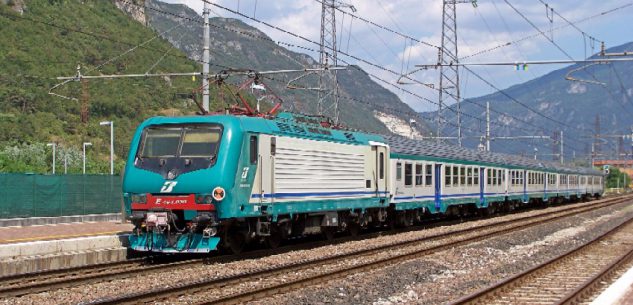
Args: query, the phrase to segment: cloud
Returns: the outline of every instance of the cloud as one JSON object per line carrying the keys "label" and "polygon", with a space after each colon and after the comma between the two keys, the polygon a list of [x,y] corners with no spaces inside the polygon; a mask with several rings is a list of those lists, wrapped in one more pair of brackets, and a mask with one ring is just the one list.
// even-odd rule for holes
{"label": "cloud", "polygon": [[[566,59],[566,55],[535,30],[523,17],[524,16],[541,31],[547,32],[552,27],[564,27],[553,34],[554,41],[575,58],[584,57],[585,48],[582,35],[559,16],[554,16],[552,24],[546,13],[545,6],[537,1],[508,0],[516,9],[518,13],[503,0],[480,1],[477,9],[468,3],[458,5],[457,17],[459,57],[478,54],[463,60],[468,62],[519,61],[542,59]],[[339,12],[336,16],[339,47],[343,52],[356,56],[399,73],[412,70],[415,64],[433,63],[437,61],[437,49],[416,43],[390,31],[398,32],[438,46],[441,41],[442,1],[396,0],[341,0],[354,5],[357,10],[354,14],[390,30],[385,30]],[[235,15],[218,7],[212,7],[212,11],[219,16],[238,18],[261,30],[276,41],[286,42],[317,50],[320,36],[321,6],[319,0],[277,0],[273,1],[251,0],[213,0],[215,3],[257,18],[291,32],[308,38],[311,42]],[[607,0],[599,1],[582,0],[578,1],[561,1],[553,3],[554,9],[570,21],[575,21],[629,3],[624,0]],[[493,82],[497,87],[503,88],[544,74],[562,66],[531,66],[529,72],[519,73],[507,67],[491,68],[472,68]],[[617,21],[626,22],[627,17],[624,10],[581,23],[577,26],[598,38],[608,34],[620,44],[631,39],[625,29],[612,29],[620,34],[594,32],[595,29],[602,29]],[[340,54],[340,59],[357,65],[395,84],[399,76]],[[467,97],[491,92],[492,88],[473,77],[464,77],[468,82],[462,90]],[[429,110],[436,106],[421,106],[427,103],[393,88],[387,87],[416,109]],[[416,73],[412,76],[424,83],[437,83],[439,79],[438,72],[433,69]],[[404,88],[437,101],[437,91],[418,86],[405,86]],[[184,3],[201,13],[203,4],[201,0],[168,0],[173,3]],[[514,42],[508,46],[494,48],[509,42]],[[307,52],[303,49],[292,49],[298,52]],[[311,56],[316,58],[318,54],[311,52]]]}

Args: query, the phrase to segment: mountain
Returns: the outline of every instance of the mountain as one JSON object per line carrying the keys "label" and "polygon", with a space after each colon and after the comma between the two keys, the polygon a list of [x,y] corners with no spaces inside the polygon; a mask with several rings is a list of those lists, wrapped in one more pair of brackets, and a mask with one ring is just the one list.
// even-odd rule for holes
{"label": "mountain", "polygon": [[[554,137],[562,129],[566,159],[571,159],[574,153],[579,157],[588,158],[592,141],[591,137],[596,133],[596,119],[599,119],[600,134],[630,134],[633,123],[633,62],[617,62],[619,63],[592,65],[575,64],[552,72],[524,83],[512,86],[499,92],[463,101],[461,105],[463,113],[484,120],[483,121],[463,116],[464,135],[480,137],[485,129],[485,103],[490,101],[491,113],[491,136],[541,135]],[[549,148],[553,142],[527,141],[496,141],[491,145],[493,151],[516,153],[525,152],[529,155],[533,154],[530,144],[541,147],[541,154],[552,154]],[[618,138],[605,141],[598,141],[596,149],[602,155],[597,158],[617,158]],[[633,50],[633,42],[608,49],[607,54]],[[444,112],[448,122],[456,123],[455,113],[451,111]],[[480,140],[471,138],[465,141],[467,146],[476,147]],[[455,134],[455,128],[449,125],[442,133],[446,134]],[[421,114],[428,119],[435,117],[435,111]],[[571,81],[564,78],[569,75],[581,81]],[[628,151],[629,139],[622,149]],[[558,151],[557,143],[552,150]],[[595,84],[597,80],[605,85]],[[526,73],[521,70],[515,73]],[[450,107],[455,110],[455,105]]]}
{"label": "mountain", "polygon": [[[49,95],[49,90],[61,82],[55,77],[75,75],[78,63],[85,75],[139,73],[144,73],[168,50],[172,51],[153,68],[152,72],[165,72],[176,71],[187,72],[200,71],[201,66],[189,59],[182,51],[176,50],[165,40],[155,39],[125,55],[121,54],[155,36],[155,32],[124,14],[111,1],[45,0],[0,0],[0,103],[0,171],[15,171],[50,172],[51,150],[44,143],[57,142],[57,172],[63,172],[64,159],[68,159],[69,172],[82,172],[82,142],[92,142],[93,146],[88,148],[88,173],[104,173],[109,171],[109,129],[99,125],[99,121],[114,120],[116,164],[118,170],[122,167],[134,129],[144,119],[153,115],[192,113],[196,110],[189,101],[178,98],[178,92],[190,92],[193,86],[190,78],[158,78],[115,80],[90,80],[83,84],[72,81],[53,90],[58,96]],[[88,121],[84,123],[81,119],[81,100],[88,100]],[[31,156],[32,151],[43,155]]]}
{"label": "mountain", "polygon": [[[291,51],[279,45],[263,32],[236,19],[222,18],[210,18],[211,58],[211,71],[216,72],[230,68],[263,71],[313,68],[318,63],[308,55]],[[418,115],[394,94],[373,81],[368,74],[356,66],[350,66],[346,70],[338,71],[338,79],[340,86],[340,102],[341,122],[350,127],[368,131],[386,133],[388,129],[383,121],[385,116],[395,117],[399,119],[401,125],[408,125],[409,120],[414,118]],[[170,4],[155,0],[145,0],[145,8],[147,24],[158,32],[163,33],[163,37],[188,55],[192,59],[201,60],[201,55],[203,36],[202,17],[187,6],[179,4]],[[314,91],[285,89],[288,82],[302,74],[276,74],[264,79],[285,102],[285,109],[308,113],[316,113],[317,96]],[[315,74],[293,83],[306,87],[316,87],[319,81]],[[428,130],[427,126],[421,121],[416,131]]]}
{"label": "mountain", "polygon": [[[200,79],[193,80],[189,77],[106,79],[62,82],[55,77],[76,75],[78,65],[83,75],[135,74],[202,71],[201,65],[197,61],[201,48],[201,17],[183,5],[171,5],[147,0],[0,0],[0,70],[0,157],[0,172],[50,172],[53,151],[45,143],[56,142],[57,172],[62,172],[65,159],[70,173],[81,173],[82,143],[91,142],[87,150],[87,173],[104,173],[109,171],[109,129],[98,124],[102,121],[114,121],[115,172],[119,172],[123,166],[133,132],[140,122],[149,116],[193,114],[197,109],[190,97],[191,92],[200,85]],[[259,70],[294,69],[315,65],[314,60],[306,55],[289,51],[272,43],[263,43],[259,37],[267,37],[263,33],[237,20],[216,18],[212,22],[212,69],[216,72],[229,67],[247,68]],[[388,128],[379,120],[383,120],[395,131],[415,135],[418,131],[407,130],[408,120],[416,114],[394,94],[372,82],[368,75],[356,67],[340,72],[341,94],[346,100],[341,103],[343,122],[351,128],[388,133]],[[304,90],[286,90],[285,86],[290,76],[273,76],[266,80],[285,100],[284,109],[313,113],[316,106],[314,95]],[[189,22],[183,22],[162,38],[158,35],[177,23],[149,8],[158,8],[189,16]],[[314,86],[317,78],[310,76],[297,84]],[[225,106],[221,100],[213,99],[211,109],[221,109]],[[232,84],[240,83],[239,79],[229,79]],[[211,88],[214,97],[218,88]]]}

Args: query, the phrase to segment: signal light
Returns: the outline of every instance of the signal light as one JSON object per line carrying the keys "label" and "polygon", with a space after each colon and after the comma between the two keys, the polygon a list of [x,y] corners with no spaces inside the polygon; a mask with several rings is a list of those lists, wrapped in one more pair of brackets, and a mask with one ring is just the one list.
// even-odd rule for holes
{"label": "signal light", "polygon": [[224,189],[221,187],[215,187],[212,194],[214,200],[218,201],[222,201],[225,197],[226,194]]}

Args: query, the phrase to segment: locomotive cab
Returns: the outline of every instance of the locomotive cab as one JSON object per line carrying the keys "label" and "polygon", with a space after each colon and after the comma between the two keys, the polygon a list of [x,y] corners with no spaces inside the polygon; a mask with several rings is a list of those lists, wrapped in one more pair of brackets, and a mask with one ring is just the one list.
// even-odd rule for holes
{"label": "locomotive cab", "polygon": [[226,132],[226,126],[234,129],[230,121],[226,124],[212,120],[201,121],[189,120],[185,123],[180,123],[174,118],[155,118],[147,121],[140,126],[132,143],[124,180],[124,198],[130,221],[135,225],[134,234],[130,238],[131,247],[136,251],[171,252],[209,252],[215,249],[220,240],[217,236],[220,224],[218,218],[218,209],[229,193],[234,177],[228,177],[226,173],[236,172],[226,168],[231,166],[231,156],[239,156],[241,143],[233,143],[230,138],[235,132]]}

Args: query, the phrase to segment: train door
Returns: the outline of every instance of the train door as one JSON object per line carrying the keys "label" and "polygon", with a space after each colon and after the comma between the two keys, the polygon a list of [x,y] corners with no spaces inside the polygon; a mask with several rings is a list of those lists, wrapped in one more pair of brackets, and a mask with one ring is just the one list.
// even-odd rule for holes
{"label": "train door", "polygon": [[523,202],[526,203],[527,203],[529,198],[527,194],[528,173],[525,169],[523,172]]}
{"label": "train door", "polygon": [[440,211],[442,200],[441,196],[442,188],[441,189],[442,181],[442,164],[435,164],[434,174],[435,180],[434,178],[435,186],[435,207],[436,211]]}
{"label": "train door", "polygon": [[374,145],[376,156],[376,169],[377,173],[375,179],[375,192],[378,197],[386,197],[388,189],[388,164],[387,160],[388,152],[388,147],[385,145]]}
{"label": "train door", "polygon": [[543,199],[546,203],[548,200],[548,192],[549,180],[550,174],[548,173],[544,173],[544,195]]}
{"label": "train door", "polygon": [[258,153],[259,172],[256,178],[258,186],[259,184],[260,202],[262,204],[274,203],[274,165],[276,150],[276,138],[262,134],[259,138],[259,155]]}
{"label": "train door", "polygon": [[484,167],[480,167],[479,170],[479,182],[480,200],[480,204],[483,206],[485,206],[485,190],[486,192],[485,185],[485,169]]}

